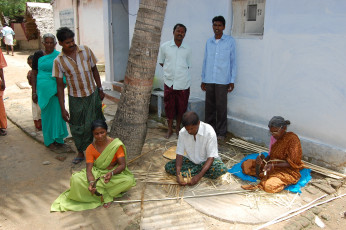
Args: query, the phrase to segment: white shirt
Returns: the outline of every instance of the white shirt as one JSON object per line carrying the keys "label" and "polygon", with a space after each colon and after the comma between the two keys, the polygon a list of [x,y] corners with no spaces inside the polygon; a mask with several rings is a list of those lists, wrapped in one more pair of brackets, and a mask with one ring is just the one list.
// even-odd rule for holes
{"label": "white shirt", "polygon": [[189,88],[191,84],[191,77],[189,72],[189,68],[191,68],[191,49],[188,45],[183,42],[180,47],[176,46],[174,39],[169,41],[162,44],[160,48],[158,59],[158,63],[163,64],[163,75],[164,83],[169,87],[173,86],[173,90],[184,90]]}
{"label": "white shirt", "polygon": [[196,164],[200,164],[205,161],[210,157],[219,158],[218,151],[217,137],[213,128],[208,124],[200,121],[199,129],[196,135],[196,141],[194,140],[194,136],[189,134],[185,128],[182,128],[179,133],[179,135],[176,152],[179,155],[184,155],[184,151],[186,151],[186,157],[191,161]]}

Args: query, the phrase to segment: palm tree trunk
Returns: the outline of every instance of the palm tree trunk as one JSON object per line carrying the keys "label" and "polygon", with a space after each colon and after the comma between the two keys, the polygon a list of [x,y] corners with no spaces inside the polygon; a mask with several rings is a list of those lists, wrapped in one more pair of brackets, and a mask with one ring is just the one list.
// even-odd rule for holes
{"label": "palm tree trunk", "polygon": [[141,154],[142,148],[145,140],[147,129],[147,122],[149,111],[149,106],[153,81],[155,72],[158,53],[160,44],[161,34],[163,24],[166,10],[167,0],[141,0],[139,8],[130,50],[129,55],[123,91],[120,99],[114,121],[113,120],[110,136],[119,138],[126,146],[129,160]]}

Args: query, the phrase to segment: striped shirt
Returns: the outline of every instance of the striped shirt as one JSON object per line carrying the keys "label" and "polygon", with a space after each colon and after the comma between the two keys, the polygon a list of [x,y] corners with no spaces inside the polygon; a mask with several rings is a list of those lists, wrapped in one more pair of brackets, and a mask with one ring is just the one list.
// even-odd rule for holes
{"label": "striped shirt", "polygon": [[91,68],[95,66],[97,62],[97,60],[91,49],[86,46],[77,46],[76,61],[62,52],[60,53],[54,61],[53,68],[52,76],[54,77],[63,78],[63,74],[66,76],[68,91],[68,95],[75,97],[86,97],[90,95],[95,91],[96,87],[95,81],[93,75]]}

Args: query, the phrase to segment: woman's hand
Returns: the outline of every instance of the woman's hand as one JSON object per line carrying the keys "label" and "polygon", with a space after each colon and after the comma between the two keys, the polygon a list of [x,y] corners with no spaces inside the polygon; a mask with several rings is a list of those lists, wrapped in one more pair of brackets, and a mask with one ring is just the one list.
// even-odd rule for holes
{"label": "woman's hand", "polygon": [[261,154],[257,156],[256,159],[256,165],[261,165],[263,161],[264,156],[263,158],[262,156],[264,155]]}
{"label": "woman's hand", "polygon": [[36,93],[32,93],[32,98],[33,102],[37,104],[38,100],[38,97]]}
{"label": "woman's hand", "polygon": [[93,196],[96,190],[96,188],[93,188],[93,184],[96,182],[92,183],[90,183],[88,189],[92,194]]}
{"label": "woman's hand", "polygon": [[104,181],[106,183],[108,183],[110,180],[112,176],[112,171],[107,173],[104,175],[105,180],[104,178]]}
{"label": "woman's hand", "polygon": [[268,164],[264,166],[263,171],[267,173],[265,174],[267,174],[272,170],[274,169],[274,165],[272,163],[268,163]]}

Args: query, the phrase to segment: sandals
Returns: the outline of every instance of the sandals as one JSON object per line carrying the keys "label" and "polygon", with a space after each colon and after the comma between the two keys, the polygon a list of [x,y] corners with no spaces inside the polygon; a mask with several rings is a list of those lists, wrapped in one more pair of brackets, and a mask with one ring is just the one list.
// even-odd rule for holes
{"label": "sandals", "polygon": [[111,208],[109,207],[111,206],[113,202],[108,202],[110,203],[105,203],[104,202],[103,207],[107,209],[107,208]]}
{"label": "sandals", "polygon": [[6,136],[7,134],[6,130],[4,129],[0,129],[0,136]]}
{"label": "sandals", "polygon": [[77,164],[85,160],[85,157],[75,157],[72,162],[73,164]]}

